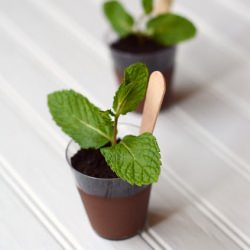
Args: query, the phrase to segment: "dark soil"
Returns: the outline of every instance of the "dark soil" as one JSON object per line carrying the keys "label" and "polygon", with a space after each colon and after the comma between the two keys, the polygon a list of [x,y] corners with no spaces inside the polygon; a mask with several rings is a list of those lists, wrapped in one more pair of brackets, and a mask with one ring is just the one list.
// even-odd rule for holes
{"label": "dark soil", "polygon": [[117,178],[117,176],[106,163],[105,159],[101,153],[99,149],[98,150],[94,149],[80,149],[71,159],[71,163],[74,169],[86,175],[99,178]]}
{"label": "dark soil", "polygon": [[159,44],[149,37],[143,36],[141,36],[131,35],[124,38],[122,38],[111,44],[111,48],[114,49],[127,52],[134,53],[146,53],[158,51],[166,48],[167,47],[160,44]]}

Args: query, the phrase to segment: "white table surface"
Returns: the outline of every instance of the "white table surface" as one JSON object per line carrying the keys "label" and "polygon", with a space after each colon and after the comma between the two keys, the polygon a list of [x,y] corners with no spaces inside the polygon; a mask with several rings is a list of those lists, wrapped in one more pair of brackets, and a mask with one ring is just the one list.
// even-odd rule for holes
{"label": "white table surface", "polygon": [[[195,39],[178,47],[177,65],[175,77],[175,104],[167,111],[161,113],[155,132],[161,148],[164,162],[160,179],[154,186],[151,198],[149,214],[149,228],[140,235],[124,241],[108,241],[97,236],[91,228],[84,211],[71,174],[64,157],[64,150],[69,139],[59,130],[50,117],[46,103],[47,94],[57,89],[70,88],[80,91],[101,107],[106,108],[110,106],[116,86],[112,66],[106,45],[103,38],[108,26],[101,12],[101,0],[0,0],[0,112],[1,116],[0,137],[0,250],[33,249],[116,249],[219,250],[250,249],[250,58],[250,0],[223,0],[217,1],[177,0],[174,9],[178,12],[188,16],[198,25],[199,33]],[[138,14],[139,1],[126,0],[128,8]],[[140,124],[140,115],[130,114],[125,120],[136,124]]]}

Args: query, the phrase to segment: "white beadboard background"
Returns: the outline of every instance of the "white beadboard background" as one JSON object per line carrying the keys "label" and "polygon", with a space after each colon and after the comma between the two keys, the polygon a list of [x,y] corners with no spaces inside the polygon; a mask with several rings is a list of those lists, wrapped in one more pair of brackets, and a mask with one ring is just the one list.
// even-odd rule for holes
{"label": "white beadboard background", "polygon": [[[0,137],[0,250],[59,249],[125,249],[210,250],[250,250],[250,13],[250,0],[212,0],[208,1],[192,0],[176,0],[174,10],[189,17],[195,22],[199,29],[198,36],[193,40],[178,46],[177,66],[175,77],[175,103],[170,109],[161,113],[155,132],[160,144],[164,163],[160,180],[153,188],[150,205],[148,229],[140,235],[124,241],[108,241],[97,236],[91,228],[74,185],[74,181],[64,158],[64,150],[69,139],[55,126],[48,112],[46,101],[47,94],[55,90],[66,88],[73,88],[85,94],[94,102],[104,108],[110,107],[116,86],[115,79],[105,39],[108,26],[101,12],[102,0],[0,0],[0,112],[1,116]],[[128,9],[138,14],[140,1],[124,0]],[[140,115],[131,114],[123,120],[140,124]]]}

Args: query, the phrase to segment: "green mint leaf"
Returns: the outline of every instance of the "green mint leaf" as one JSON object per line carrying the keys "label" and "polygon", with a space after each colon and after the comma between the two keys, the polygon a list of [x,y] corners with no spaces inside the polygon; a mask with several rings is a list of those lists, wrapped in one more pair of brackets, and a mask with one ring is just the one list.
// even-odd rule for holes
{"label": "green mint leaf", "polygon": [[153,0],[142,0],[142,3],[145,14],[150,14],[152,12],[153,8]]}
{"label": "green mint leaf", "polygon": [[113,128],[113,124],[108,114],[109,113],[102,112],[97,107],[90,103],[88,99],[80,94],[71,90],[63,90],[52,93],[48,95],[48,104],[50,112],[57,125],[67,134],[83,148],[99,148],[104,145],[108,142],[112,140]]}
{"label": "green mint leaf", "polygon": [[105,158],[106,161],[113,171],[122,179],[130,183],[131,184],[135,184],[139,186],[149,184],[157,181],[160,173],[161,159],[160,152],[155,138],[152,134],[148,133],[143,134],[139,136],[128,135],[118,144],[116,144],[110,147],[101,148],[101,152]]}
{"label": "green mint leaf", "polygon": [[148,70],[145,64],[140,63],[136,63],[131,65],[125,69],[124,78],[122,83],[116,93],[114,99],[113,104],[113,108],[117,115],[123,114],[123,115],[127,113],[128,112],[135,110],[139,104],[143,99],[145,97],[148,81],[148,74],[149,76]]}
{"label": "green mint leaf", "polygon": [[147,22],[147,32],[151,35],[153,39],[161,44],[168,46],[170,46],[191,38],[195,36],[196,32],[196,29],[192,22],[191,22],[187,19],[181,16],[170,13],[166,13],[168,14],[163,14],[155,17],[151,19]]}
{"label": "green mint leaf", "polygon": [[104,12],[112,27],[122,38],[132,32],[132,29],[134,24],[134,20],[133,18],[124,8],[118,1],[109,1],[104,3],[103,8]]}

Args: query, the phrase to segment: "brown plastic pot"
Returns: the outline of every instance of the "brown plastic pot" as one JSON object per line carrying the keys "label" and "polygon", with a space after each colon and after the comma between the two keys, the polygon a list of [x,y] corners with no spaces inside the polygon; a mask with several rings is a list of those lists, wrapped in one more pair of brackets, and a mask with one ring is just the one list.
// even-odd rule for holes
{"label": "brown plastic pot", "polygon": [[[74,169],[71,164],[71,157],[80,149],[79,145],[72,141],[68,145],[66,152],[66,158],[71,167],[74,176],[76,181],[76,185],[80,195],[91,225],[98,235],[111,240],[119,240],[131,237],[142,231],[146,222],[148,206],[151,188],[151,185],[148,185],[139,187],[135,185],[131,185],[119,178],[104,179],[88,176]],[[139,129],[136,127],[123,124],[119,126],[119,131],[123,130],[126,133],[135,134],[129,131]],[[124,137],[120,133],[120,138]]]}
{"label": "brown plastic pot", "polygon": [[[166,83],[167,89],[166,87],[166,92],[161,109],[167,108],[170,102],[172,91],[172,81],[173,77],[175,60],[176,48],[175,46],[167,47],[163,48],[163,49],[152,52],[140,53],[131,53],[117,49],[113,48],[110,43],[110,49],[116,75],[119,83],[120,83],[123,77],[123,73],[125,68],[134,63],[140,62],[144,63],[148,66],[150,74],[151,73],[156,70],[160,71],[163,73]],[[143,108],[143,102],[137,109],[138,112],[142,112]]]}

